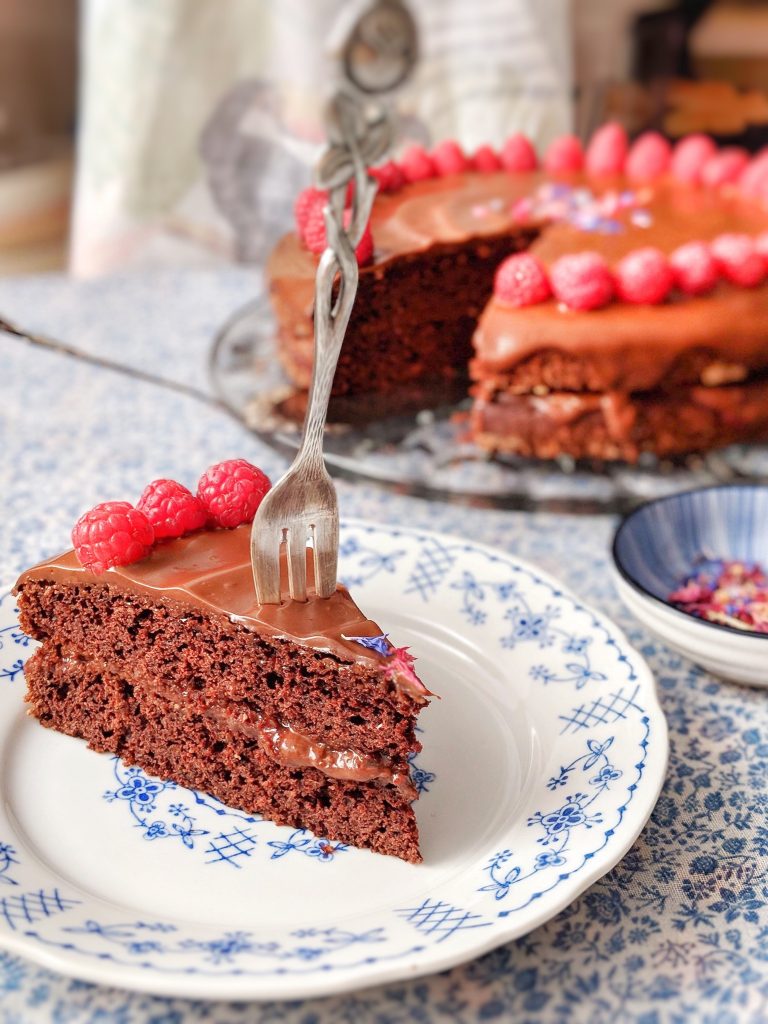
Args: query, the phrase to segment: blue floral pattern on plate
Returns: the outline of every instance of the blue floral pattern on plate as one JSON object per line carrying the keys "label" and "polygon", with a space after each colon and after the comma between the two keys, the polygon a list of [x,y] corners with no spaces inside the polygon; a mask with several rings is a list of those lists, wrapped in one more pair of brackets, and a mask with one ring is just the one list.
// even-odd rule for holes
{"label": "blue floral pattern on plate", "polygon": [[527,826],[539,829],[541,833],[536,841],[548,849],[534,855],[532,863],[526,867],[516,863],[513,851],[505,849],[493,856],[487,868],[491,881],[479,890],[492,892],[497,900],[505,899],[513,885],[549,868],[561,868],[567,864],[570,840],[573,830],[580,828],[589,829],[602,823],[601,811],[590,813],[589,808],[598,801],[605,790],[622,776],[622,772],[613,766],[606,753],[615,740],[611,736],[602,742],[587,740],[586,752],[565,766],[561,766],[559,773],[548,780],[547,788],[554,792],[568,785],[572,774],[578,770],[586,776],[586,792],[576,791],[565,797],[563,802],[553,809],[545,811],[538,810],[528,818]]}
{"label": "blue floral pattern on plate", "polygon": [[10,885],[14,886],[18,884],[13,877],[12,871],[13,865],[18,864],[16,857],[16,850],[9,844],[0,842],[0,884]]}
{"label": "blue floral pattern on plate", "polygon": [[[18,624],[15,622],[0,628],[0,652],[7,653],[10,646],[19,654],[19,648],[28,648],[31,642],[30,638],[23,632]],[[23,671],[24,656],[4,657],[0,665],[0,681],[4,681],[13,682]],[[15,615],[18,609],[13,609]],[[4,600],[9,600],[7,595]]]}
{"label": "blue floral pattern on plate", "polygon": [[488,617],[482,606],[490,590],[498,601],[509,605],[504,612],[504,618],[510,625],[500,640],[501,646],[511,649],[521,643],[533,643],[541,649],[556,647],[563,656],[562,663],[550,661],[545,664],[536,664],[529,669],[530,677],[543,682],[574,683],[579,690],[591,680],[603,682],[606,676],[591,667],[589,652],[592,637],[574,635],[556,623],[561,610],[552,604],[533,610],[523,591],[513,582],[500,583],[477,580],[473,573],[465,570],[460,581],[451,585],[463,594],[462,611],[472,625],[482,626]]}

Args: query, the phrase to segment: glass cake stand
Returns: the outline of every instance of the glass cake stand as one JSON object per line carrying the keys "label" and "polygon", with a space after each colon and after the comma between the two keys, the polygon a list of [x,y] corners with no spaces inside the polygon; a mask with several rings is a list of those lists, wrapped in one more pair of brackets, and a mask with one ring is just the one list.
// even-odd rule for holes
{"label": "glass cake stand", "polygon": [[[636,467],[618,463],[583,464],[567,458],[549,462],[505,456],[488,456],[466,440],[464,418],[469,402],[464,402],[358,426],[331,424],[326,428],[325,451],[329,471],[338,476],[373,481],[408,494],[480,506],[576,513],[623,513],[642,501],[694,487],[725,482],[768,482],[768,446],[735,446],[712,453],[674,461],[643,458]],[[276,450],[290,456],[298,447],[302,423],[281,413],[293,391],[275,355],[275,326],[267,297],[263,293],[226,322],[216,336],[210,359],[210,374],[216,398],[249,429]]]}

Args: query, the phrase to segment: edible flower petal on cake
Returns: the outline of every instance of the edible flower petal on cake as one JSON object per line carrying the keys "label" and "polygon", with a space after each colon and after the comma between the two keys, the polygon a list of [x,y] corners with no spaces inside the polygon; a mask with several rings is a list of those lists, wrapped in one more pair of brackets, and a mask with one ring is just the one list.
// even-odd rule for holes
{"label": "edible flower petal on cake", "polygon": [[388,634],[381,634],[372,637],[366,636],[349,636],[342,634],[343,639],[357,643],[368,649],[374,650],[384,656],[390,656],[393,652],[393,647],[389,641]]}

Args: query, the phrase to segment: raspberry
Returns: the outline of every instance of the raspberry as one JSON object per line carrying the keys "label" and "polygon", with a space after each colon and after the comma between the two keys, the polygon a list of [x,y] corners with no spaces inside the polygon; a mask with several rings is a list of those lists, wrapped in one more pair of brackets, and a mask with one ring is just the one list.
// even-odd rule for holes
{"label": "raspberry", "polygon": [[391,160],[377,167],[368,168],[368,174],[377,180],[380,192],[384,193],[396,191],[402,187],[405,182],[405,178],[401,169],[394,161]]}
{"label": "raspberry", "polygon": [[671,147],[668,141],[656,132],[649,131],[642,134],[635,140],[628,153],[625,169],[628,179],[636,181],[650,181],[660,176],[668,170],[671,158]]}
{"label": "raspberry", "polygon": [[761,183],[761,185],[756,197],[761,203],[764,208],[768,210],[768,174]]}
{"label": "raspberry", "polygon": [[213,465],[202,475],[198,484],[197,496],[214,524],[219,527],[230,529],[252,521],[258,507],[271,485],[267,476],[259,469],[243,459],[232,459]]}
{"label": "raspberry", "polygon": [[545,153],[543,164],[545,170],[551,174],[559,174],[577,172],[583,168],[584,155],[581,143],[577,137],[572,135],[565,135],[557,138],[550,144]]}
{"label": "raspberry", "polygon": [[760,283],[764,278],[766,271],[761,255],[756,249],[755,242],[748,234],[728,233],[718,236],[711,244],[711,250],[720,270],[725,278],[738,285],[752,287]]}
{"label": "raspberry", "polygon": [[510,172],[527,172],[536,169],[538,161],[535,149],[528,138],[522,134],[518,133],[508,138],[502,148],[500,156],[503,168]]}
{"label": "raspberry", "polygon": [[717,153],[717,147],[711,138],[702,134],[692,134],[685,137],[678,142],[673,150],[670,165],[671,174],[677,181],[690,184],[699,183],[703,167],[707,161]]}
{"label": "raspberry", "polygon": [[763,149],[750,162],[745,169],[739,180],[739,187],[744,194],[751,197],[757,196],[764,191],[768,183],[768,150]]}
{"label": "raspberry", "polygon": [[326,247],[326,232],[324,216],[325,205],[318,202],[309,209],[306,217],[303,238],[304,243],[311,252],[321,254]]}
{"label": "raspberry", "polygon": [[609,268],[602,256],[595,252],[588,251],[560,257],[550,268],[550,277],[554,294],[558,300],[572,310],[592,310],[606,305],[612,299],[614,292],[614,281]]}
{"label": "raspberry", "polygon": [[370,223],[365,226],[363,233],[355,251],[357,261],[359,266],[363,266],[372,262],[374,251],[374,246]]}
{"label": "raspberry", "polygon": [[674,273],[676,285],[686,294],[697,295],[711,291],[718,282],[719,274],[717,263],[708,246],[704,242],[694,241],[682,245],[671,254],[669,261]]}
{"label": "raspberry", "polygon": [[472,158],[472,162],[475,169],[480,172],[488,173],[498,171],[502,169],[502,163],[500,157],[490,145],[483,145],[476,150]]}
{"label": "raspberry", "polygon": [[718,187],[724,184],[736,182],[741,176],[749,162],[749,155],[746,150],[739,147],[725,147],[707,160],[701,171],[701,184],[710,187]]}
{"label": "raspberry", "polygon": [[587,173],[594,176],[602,177],[621,174],[627,157],[629,146],[626,131],[621,125],[615,122],[611,122],[600,127],[593,135],[586,151],[585,162]]}
{"label": "raspberry", "polygon": [[436,169],[432,159],[421,145],[412,145],[406,149],[400,161],[400,166],[407,182],[415,182],[434,177],[436,173]]}
{"label": "raspberry", "polygon": [[185,487],[174,480],[166,479],[159,479],[150,483],[143,492],[136,506],[146,517],[154,529],[155,538],[175,538],[203,528],[207,521],[207,512],[199,500]]}
{"label": "raspberry", "polygon": [[302,190],[297,197],[294,204],[294,210],[295,220],[299,236],[303,241],[310,211],[316,206],[322,207],[327,200],[327,192],[311,187]]}
{"label": "raspberry", "polygon": [[[328,199],[328,195],[325,191],[315,190],[316,195],[308,204],[304,217],[304,226],[301,235],[302,240],[309,250],[317,254],[321,254],[327,246],[324,212]],[[346,204],[351,204],[354,194],[354,181],[349,181],[345,199]],[[349,218],[349,210],[345,210],[345,224]]]}
{"label": "raspberry", "polygon": [[552,293],[545,268],[535,256],[529,253],[519,253],[506,258],[497,268],[494,280],[494,294],[505,303],[515,307],[525,307],[545,301]]}
{"label": "raspberry", "polygon": [[615,270],[618,296],[626,302],[638,304],[657,304],[664,300],[669,293],[674,283],[674,274],[667,258],[660,250],[652,247],[646,247],[635,250],[624,257],[618,264]]}
{"label": "raspberry", "polygon": [[465,172],[470,169],[472,164],[456,141],[446,140],[435,146],[430,155],[438,175],[445,176]]}
{"label": "raspberry", "polygon": [[[327,243],[324,215],[324,205],[316,204],[309,213],[305,230],[304,243],[312,253],[321,254],[325,250]],[[373,258],[373,240],[369,224],[368,223],[355,251],[358,264],[363,266]],[[348,225],[351,215],[351,210],[347,209],[344,216],[344,224]]]}
{"label": "raspberry", "polygon": [[768,272],[768,231],[766,231],[757,236],[754,241],[755,249],[762,259],[767,272]]}
{"label": "raspberry", "polygon": [[79,517],[72,531],[72,540],[78,559],[85,568],[98,575],[115,566],[130,564],[143,558],[149,553],[155,538],[153,527],[145,515],[127,502],[113,501],[99,504]]}

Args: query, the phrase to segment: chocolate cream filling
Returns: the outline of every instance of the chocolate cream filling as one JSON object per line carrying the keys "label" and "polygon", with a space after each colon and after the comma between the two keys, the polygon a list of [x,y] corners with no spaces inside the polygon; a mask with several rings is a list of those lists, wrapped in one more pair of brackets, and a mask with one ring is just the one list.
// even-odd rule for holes
{"label": "chocolate cream filling", "polygon": [[280,765],[291,768],[315,768],[331,778],[362,783],[377,781],[397,787],[408,800],[416,799],[416,791],[407,773],[393,768],[386,759],[352,749],[336,749],[317,739],[299,732],[270,715],[244,712],[236,716],[211,709],[208,713],[209,717],[248,738],[257,738],[261,750]]}
{"label": "chocolate cream filling", "polygon": [[[407,800],[416,799],[417,793],[407,771],[395,769],[386,757],[366,753],[351,748],[337,749],[312,736],[299,732],[270,714],[239,706],[236,711],[217,707],[207,707],[202,710],[203,716],[218,727],[257,741],[264,754],[282,766],[292,768],[314,768],[334,779],[363,783],[378,781],[395,786]],[[111,672],[111,666],[96,658],[73,651],[64,650],[61,659],[64,664],[88,663],[105,674]],[[157,683],[152,687],[155,693],[172,701],[178,700],[178,691]],[[129,679],[138,689],[139,684]]]}

